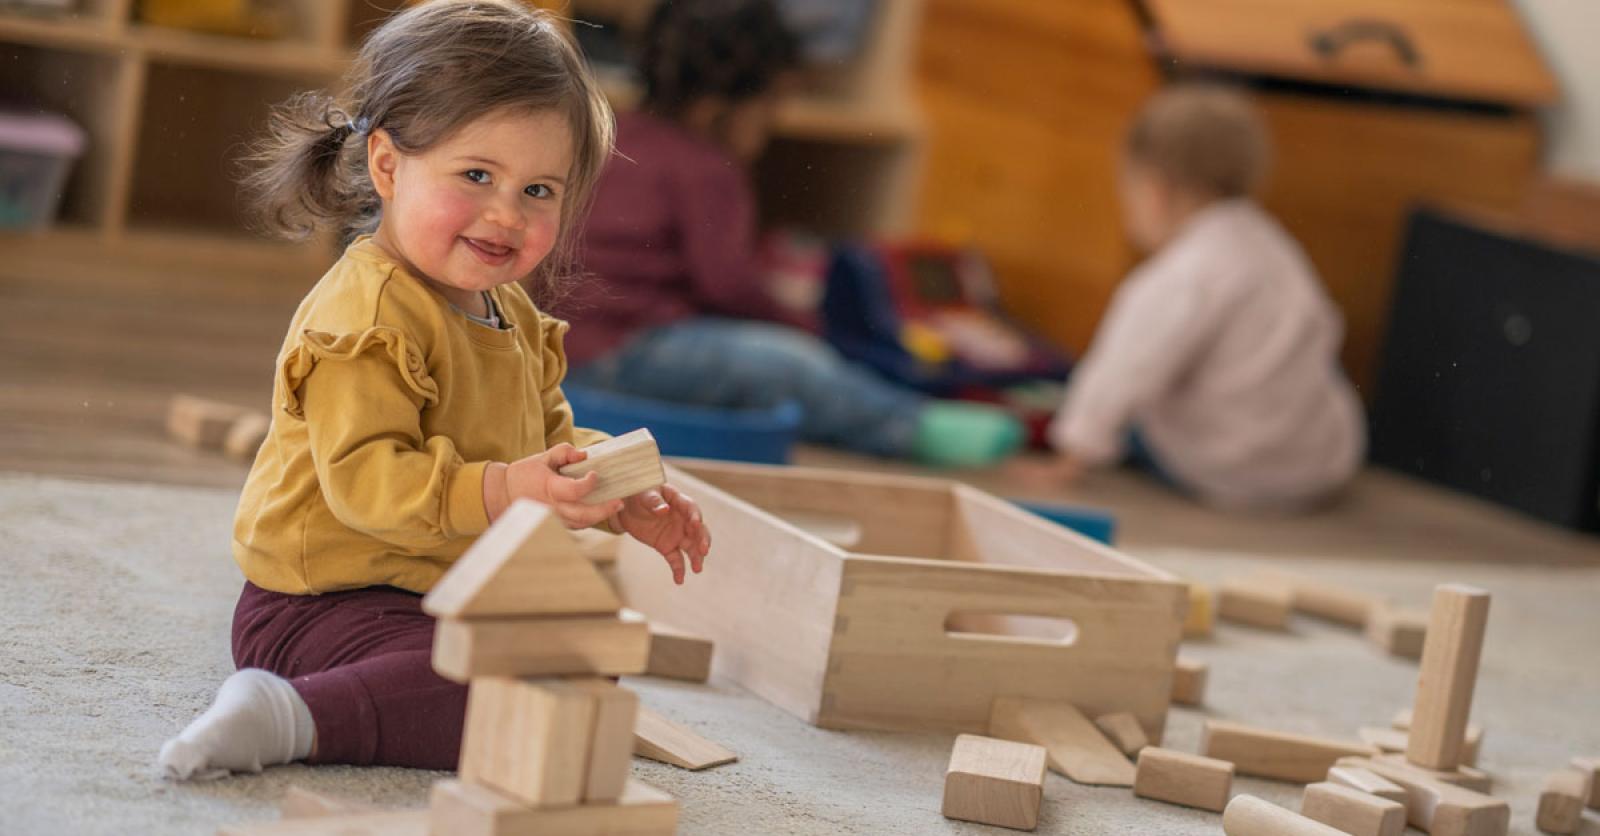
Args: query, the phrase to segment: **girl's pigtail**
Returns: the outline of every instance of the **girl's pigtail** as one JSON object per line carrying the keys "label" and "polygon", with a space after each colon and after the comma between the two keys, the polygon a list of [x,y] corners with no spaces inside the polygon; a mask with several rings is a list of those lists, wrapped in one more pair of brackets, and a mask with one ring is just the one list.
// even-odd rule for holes
{"label": "girl's pigtail", "polygon": [[300,93],[273,110],[265,136],[253,143],[241,162],[246,166],[240,181],[257,209],[257,223],[272,235],[302,240],[331,221],[347,232],[365,226],[378,204],[365,177],[365,122],[353,118],[335,100],[321,92]]}

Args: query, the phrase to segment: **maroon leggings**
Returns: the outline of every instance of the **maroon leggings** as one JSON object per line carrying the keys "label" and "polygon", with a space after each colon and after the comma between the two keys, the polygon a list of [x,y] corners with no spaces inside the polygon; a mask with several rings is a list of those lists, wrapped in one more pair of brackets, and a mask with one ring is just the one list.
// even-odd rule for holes
{"label": "maroon leggings", "polygon": [[468,688],[439,677],[430,666],[435,619],[421,611],[421,596],[386,586],[313,596],[290,595],[266,591],[246,581],[235,612],[232,633],[233,658],[238,668],[261,668],[289,679],[308,707],[316,728],[316,744],[308,762],[455,769],[458,763]]}

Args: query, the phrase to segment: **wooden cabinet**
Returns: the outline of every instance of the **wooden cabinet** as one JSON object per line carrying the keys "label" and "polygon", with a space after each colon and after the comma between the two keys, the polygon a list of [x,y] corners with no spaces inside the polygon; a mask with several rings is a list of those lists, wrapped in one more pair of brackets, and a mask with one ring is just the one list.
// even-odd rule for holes
{"label": "wooden cabinet", "polygon": [[1507,211],[1518,204],[1538,164],[1541,137],[1533,109],[1554,100],[1556,86],[1505,0],[1144,0],[1082,0],[1059,4],[931,0],[919,72],[929,123],[928,169],[918,222],[925,233],[970,240],[993,256],[1007,304],[1017,316],[1073,350],[1084,350],[1117,283],[1135,260],[1121,233],[1114,186],[1116,160],[1126,125],[1144,98],[1175,77],[1218,76],[1251,87],[1274,135],[1275,163],[1262,200],[1302,242],[1347,319],[1345,365],[1360,386],[1373,379],[1405,213],[1421,201]]}

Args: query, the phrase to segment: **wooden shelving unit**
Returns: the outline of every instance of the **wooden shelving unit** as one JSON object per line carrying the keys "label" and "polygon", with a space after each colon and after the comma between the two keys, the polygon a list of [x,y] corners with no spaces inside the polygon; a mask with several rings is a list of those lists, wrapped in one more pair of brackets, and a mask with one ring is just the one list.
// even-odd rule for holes
{"label": "wooden shelving unit", "polygon": [[[273,40],[210,34],[140,23],[130,0],[82,0],[74,14],[47,17],[0,9],[0,88],[16,103],[64,113],[86,129],[90,144],[74,168],[55,228],[42,234],[70,247],[101,246],[112,252],[140,252],[205,240],[210,250],[232,246],[259,252],[265,245],[248,231],[237,192],[234,163],[242,143],[261,129],[271,106],[299,89],[336,86],[361,38],[401,0],[284,0],[286,30]],[[854,64],[831,71],[785,105],[779,117],[778,139],[756,171],[768,220],[835,234],[903,232],[911,227],[922,143],[922,125],[911,90],[912,60],[922,0],[883,0],[868,43]],[[618,8],[614,0],[543,0],[577,18]],[[616,106],[629,107],[637,93],[615,78],[606,84]],[[286,256],[323,257],[321,246],[278,247]]]}

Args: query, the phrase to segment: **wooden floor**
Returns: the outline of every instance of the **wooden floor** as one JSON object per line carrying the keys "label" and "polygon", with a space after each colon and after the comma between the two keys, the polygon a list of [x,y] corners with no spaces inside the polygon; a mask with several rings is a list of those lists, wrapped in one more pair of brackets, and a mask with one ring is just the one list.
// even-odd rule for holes
{"label": "wooden floor", "polygon": [[[0,236],[0,471],[237,488],[247,469],[218,455],[197,453],[170,442],[162,427],[167,400],[182,391],[266,409],[274,357],[298,301],[325,265],[266,253],[247,259],[227,257],[199,243],[155,248],[137,258],[114,256],[88,238],[64,248],[59,238],[46,242]],[[1120,544],[1137,550],[1184,548],[1302,557],[1336,557],[1560,563],[1600,561],[1600,540],[1574,534],[1403,478],[1375,471],[1364,473],[1341,503],[1323,512],[1296,518],[1253,518],[1221,514],[1197,506],[1134,474],[1119,472],[1098,474],[1068,492],[1032,497],[1100,506],[1117,514]],[[915,468],[820,450],[802,450],[799,463],[907,471]],[[975,472],[962,477],[1001,496],[1022,495],[997,472]]]}

